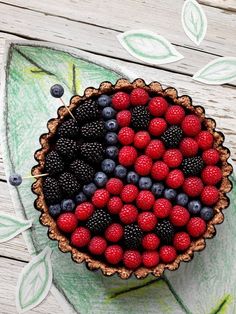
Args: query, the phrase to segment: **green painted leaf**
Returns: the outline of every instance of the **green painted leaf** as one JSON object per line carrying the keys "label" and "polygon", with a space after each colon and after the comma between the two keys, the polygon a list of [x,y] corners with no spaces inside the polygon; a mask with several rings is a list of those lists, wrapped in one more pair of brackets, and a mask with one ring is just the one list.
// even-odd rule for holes
{"label": "green painted leaf", "polygon": [[13,238],[17,235],[29,228],[31,227],[32,223],[32,221],[23,220],[13,216],[2,213],[0,213],[0,243],[3,242],[5,242]]}
{"label": "green painted leaf", "polygon": [[50,289],[52,282],[52,268],[50,258],[51,252],[50,248],[46,247],[40,254],[32,259],[24,268],[20,275],[17,286],[16,300],[16,304],[18,312],[21,313],[25,312],[33,308],[43,301],[47,295]]}
{"label": "green painted leaf", "polygon": [[118,35],[118,39],[121,44],[130,54],[139,59],[147,63],[154,64],[164,64],[174,62],[179,60],[183,58],[183,57],[168,40],[161,36],[156,34],[153,32],[145,30],[131,30]]}
{"label": "green painted leaf", "polygon": [[219,85],[231,82],[232,81],[236,80],[236,57],[221,57],[214,60],[209,63],[203,68],[199,70],[195,75],[194,73],[193,79],[201,82],[206,84]]}
{"label": "green painted leaf", "polygon": [[204,38],[207,30],[207,19],[205,14],[202,8],[197,1],[193,0],[188,0],[184,2],[182,10],[182,25],[184,30],[187,35],[195,44],[199,45]]}

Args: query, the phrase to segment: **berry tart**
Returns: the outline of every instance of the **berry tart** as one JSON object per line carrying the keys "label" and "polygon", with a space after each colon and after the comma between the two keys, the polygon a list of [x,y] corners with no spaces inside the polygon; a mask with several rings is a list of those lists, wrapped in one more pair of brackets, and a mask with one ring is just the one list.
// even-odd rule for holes
{"label": "berry tart", "polygon": [[223,134],[215,130],[215,121],[206,117],[202,107],[192,105],[191,97],[179,96],[174,88],[163,89],[157,81],[147,85],[140,78],[131,83],[124,79],[119,79],[115,85],[108,82],[101,83],[99,89],[87,88],[82,97],[76,96],[72,97],[69,108],[72,117],[64,106],[58,109],[58,117],[48,122],[48,133],[40,136],[41,148],[34,154],[38,163],[32,170],[32,175],[49,174],[43,177],[38,177],[32,187],[33,192],[38,195],[34,206],[42,212],[40,219],[41,223],[49,228],[49,238],[58,241],[61,252],[70,252],[74,261],[79,263],[85,262],[90,270],[99,269],[106,275],[118,274],[122,279],[127,279],[132,273],[138,278],[144,278],[150,273],[157,277],[161,276],[165,269],[174,270],[178,268],[181,261],[190,261],[194,252],[205,248],[205,239],[215,236],[215,225],[223,222],[224,217],[222,211],[230,204],[226,194],[231,188],[231,183],[228,178],[232,171],[232,167],[227,161],[229,157],[229,150],[222,145],[224,138]]}

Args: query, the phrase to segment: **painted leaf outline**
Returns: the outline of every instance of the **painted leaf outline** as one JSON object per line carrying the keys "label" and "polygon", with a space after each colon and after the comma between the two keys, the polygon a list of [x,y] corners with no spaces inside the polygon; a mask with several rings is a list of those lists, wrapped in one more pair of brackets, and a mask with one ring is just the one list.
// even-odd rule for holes
{"label": "painted leaf outline", "polygon": [[175,48],[169,41],[162,36],[158,35],[153,32],[146,30],[131,30],[118,35],[118,39],[122,46],[132,55],[138,59],[151,64],[162,64],[174,62],[179,60],[183,58],[183,57]]}
{"label": "painted leaf outline", "polygon": [[50,289],[52,282],[52,269],[50,257],[51,253],[51,249],[47,246],[42,252],[31,260],[24,268],[19,278],[17,286],[17,297],[16,302],[18,311],[21,313],[25,312],[33,308],[43,301],[47,295]]}
{"label": "painted leaf outline", "polygon": [[184,2],[182,10],[182,25],[184,30],[186,34],[195,44],[199,45],[204,38],[206,33],[207,27],[207,19],[205,14],[200,5],[197,1],[193,0],[188,0]]}
{"label": "painted leaf outline", "polygon": [[32,221],[28,220],[23,220],[17,217],[11,216],[13,215],[9,215],[2,213],[0,213],[0,243],[7,241],[13,238],[17,235],[24,231],[32,226]]}
{"label": "painted leaf outline", "polygon": [[228,83],[234,80],[236,80],[236,57],[221,57],[214,60],[209,63],[204,67],[194,74],[193,79],[207,84],[223,84]]}

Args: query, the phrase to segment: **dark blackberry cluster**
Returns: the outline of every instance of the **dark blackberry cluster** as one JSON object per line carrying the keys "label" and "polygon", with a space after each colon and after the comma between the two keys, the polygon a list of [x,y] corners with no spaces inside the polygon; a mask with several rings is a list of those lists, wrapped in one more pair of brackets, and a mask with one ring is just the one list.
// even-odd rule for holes
{"label": "dark blackberry cluster", "polygon": [[142,106],[136,106],[132,111],[132,115],[131,124],[134,130],[146,130],[148,127],[150,120],[150,114],[146,107]]}
{"label": "dark blackberry cluster", "polygon": [[97,209],[94,213],[89,219],[86,224],[87,228],[94,234],[100,234],[104,232],[105,230],[110,224],[112,220],[111,216],[105,211],[102,209]]}
{"label": "dark blackberry cluster", "polygon": [[80,185],[76,179],[71,173],[65,172],[59,177],[59,184],[65,197],[71,197],[75,195],[79,190],[80,189]]}
{"label": "dark blackberry cluster", "polygon": [[82,103],[75,109],[74,115],[78,122],[83,123],[91,121],[93,121],[99,118],[99,109],[98,105],[95,100],[90,99],[88,100],[86,100]]}
{"label": "dark blackberry cluster", "polygon": [[170,221],[165,219],[158,223],[155,229],[155,232],[162,242],[166,244],[170,244],[174,235],[174,228]]}
{"label": "dark blackberry cluster", "polygon": [[80,148],[80,154],[84,159],[90,163],[98,163],[102,161],[104,157],[104,149],[102,144],[97,142],[93,142],[89,143],[83,143]]}
{"label": "dark blackberry cluster", "polygon": [[183,136],[183,132],[181,128],[179,126],[173,125],[172,125],[165,131],[161,138],[162,139],[164,143],[167,148],[174,148],[178,146]]}
{"label": "dark blackberry cluster", "polygon": [[53,176],[54,175],[60,174],[64,169],[64,165],[65,166],[63,161],[59,154],[55,151],[52,151],[46,156],[45,161],[45,169],[46,173],[48,173]]}
{"label": "dark blackberry cluster", "polygon": [[136,224],[129,224],[131,225],[126,225],[124,229],[124,243],[125,247],[129,249],[133,249],[137,248],[141,245],[141,241],[143,236],[143,233],[139,226]]}
{"label": "dark blackberry cluster", "polygon": [[90,165],[85,162],[85,161],[77,159],[78,160],[74,160],[70,165],[70,169],[71,171],[79,181],[80,182],[87,183],[91,181],[92,181],[93,178],[95,173],[95,169]]}
{"label": "dark blackberry cluster", "polygon": [[43,190],[45,199],[48,204],[56,204],[60,202],[61,198],[61,190],[57,180],[54,178],[48,176],[48,177],[45,178],[43,185]]}
{"label": "dark blackberry cluster", "polygon": [[81,134],[84,138],[89,140],[100,139],[104,137],[106,132],[104,121],[95,121],[93,122],[89,122],[82,126],[81,130]]}
{"label": "dark blackberry cluster", "polygon": [[78,123],[73,119],[69,119],[61,124],[58,129],[57,134],[61,137],[69,138],[73,139],[79,136],[79,131],[80,131]]}
{"label": "dark blackberry cluster", "polygon": [[76,157],[78,150],[78,146],[76,142],[76,141],[66,138],[60,138],[56,143],[56,151],[66,160],[70,160]]}
{"label": "dark blackberry cluster", "polygon": [[185,158],[182,163],[181,165],[184,175],[189,176],[194,176],[199,174],[202,170],[204,166],[204,163],[201,157],[199,156],[194,156],[196,157]]}

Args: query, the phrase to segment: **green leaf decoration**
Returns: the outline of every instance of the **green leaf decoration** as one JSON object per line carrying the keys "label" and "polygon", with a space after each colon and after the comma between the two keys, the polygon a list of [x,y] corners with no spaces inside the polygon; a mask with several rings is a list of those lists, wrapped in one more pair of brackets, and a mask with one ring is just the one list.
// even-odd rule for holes
{"label": "green leaf decoration", "polygon": [[147,63],[159,65],[157,64],[164,64],[174,62],[179,60],[183,58],[183,57],[168,40],[163,37],[152,32],[147,30],[131,30],[118,35],[118,39],[121,44],[131,55],[140,60]]}
{"label": "green leaf decoration", "polygon": [[51,253],[51,249],[47,246],[40,254],[32,259],[24,268],[20,275],[17,286],[16,303],[17,309],[19,313],[23,313],[33,308],[39,304],[44,300],[48,293],[50,289],[52,282],[52,269],[50,257]]}
{"label": "green leaf decoration", "polygon": [[193,77],[194,80],[207,84],[215,85],[219,85],[229,83],[235,80],[236,80],[236,57],[221,57],[214,60],[209,63],[203,68],[198,71]]}
{"label": "green leaf decoration", "polygon": [[207,28],[207,19],[205,14],[202,8],[197,1],[193,0],[188,0],[184,2],[182,10],[182,14],[181,19],[183,28],[186,34],[196,45],[200,45],[201,42],[204,38],[206,34]]}
{"label": "green leaf decoration", "polygon": [[5,242],[13,238],[17,235],[29,228],[31,227],[32,223],[32,221],[23,220],[13,216],[2,213],[0,213],[0,243]]}

